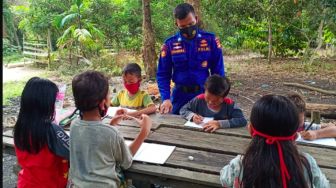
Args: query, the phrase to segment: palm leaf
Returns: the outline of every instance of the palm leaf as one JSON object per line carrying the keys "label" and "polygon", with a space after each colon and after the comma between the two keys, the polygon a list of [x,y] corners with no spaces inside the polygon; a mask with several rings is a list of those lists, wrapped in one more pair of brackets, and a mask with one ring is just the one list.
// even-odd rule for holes
{"label": "palm leaf", "polygon": [[76,0],[76,4],[78,8],[79,7],[82,5],[82,0]]}
{"label": "palm leaf", "polygon": [[78,17],[80,15],[77,13],[73,13],[71,14],[70,14],[66,16],[62,19],[60,27],[61,26],[62,27],[67,23]]}
{"label": "palm leaf", "polygon": [[74,32],[74,37],[78,38],[79,43],[80,42],[84,42],[91,39],[92,37],[91,33],[87,30],[85,29],[76,29]]}
{"label": "palm leaf", "polygon": [[58,37],[57,44],[59,46],[66,42],[67,38],[67,37],[69,34],[70,33],[74,31],[75,27],[73,24],[72,26],[71,26],[64,31],[63,35],[59,38]]}
{"label": "palm leaf", "polygon": [[100,39],[103,39],[105,36],[103,32],[99,29],[96,27],[95,26],[95,25],[88,22],[86,22],[85,25],[89,30],[91,34]]}

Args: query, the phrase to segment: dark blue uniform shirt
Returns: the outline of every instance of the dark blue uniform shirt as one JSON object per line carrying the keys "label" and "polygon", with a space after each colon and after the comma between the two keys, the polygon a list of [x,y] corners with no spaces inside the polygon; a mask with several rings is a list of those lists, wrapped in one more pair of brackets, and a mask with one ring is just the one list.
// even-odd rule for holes
{"label": "dark blue uniform shirt", "polygon": [[[224,77],[224,65],[221,44],[214,34],[199,30],[198,30],[196,35],[193,39],[189,40],[182,36],[179,32],[175,35],[167,39],[162,47],[159,62],[158,64],[157,79],[162,101],[170,98],[170,83],[172,79],[176,87],[175,87],[172,94],[173,113],[178,114],[180,108],[190,100],[199,94],[204,92],[204,84],[208,76],[214,74],[218,74]],[[179,88],[186,86],[190,87],[199,86],[201,89],[193,93],[185,93]]]}

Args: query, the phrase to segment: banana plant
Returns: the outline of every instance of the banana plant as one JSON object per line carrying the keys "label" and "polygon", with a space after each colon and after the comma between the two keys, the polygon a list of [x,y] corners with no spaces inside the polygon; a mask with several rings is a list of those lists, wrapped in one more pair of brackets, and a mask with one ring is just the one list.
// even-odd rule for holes
{"label": "banana plant", "polygon": [[74,5],[71,6],[67,14],[64,13],[58,17],[55,21],[60,28],[65,28],[67,25],[67,29],[65,29],[61,37],[58,38],[57,45],[61,48],[67,47],[71,50],[73,46],[77,47],[79,54],[85,56],[85,49],[89,49],[94,48],[101,43],[104,38],[104,34],[92,23],[90,21],[88,18],[84,18],[90,11],[87,5],[81,0],[76,0]]}

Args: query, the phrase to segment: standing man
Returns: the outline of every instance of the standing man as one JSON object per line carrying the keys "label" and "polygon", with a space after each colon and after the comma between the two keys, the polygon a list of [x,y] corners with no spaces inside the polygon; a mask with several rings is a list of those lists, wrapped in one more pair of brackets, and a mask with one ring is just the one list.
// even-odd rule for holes
{"label": "standing man", "polygon": [[[167,113],[171,112],[178,115],[180,108],[194,97],[204,92],[204,85],[205,81],[210,74],[218,74],[224,77],[224,67],[223,56],[220,41],[214,34],[203,31],[197,27],[198,19],[192,6],[187,3],[182,3],[177,6],[174,11],[175,23],[179,30],[175,35],[167,39],[162,47],[158,67],[157,76],[158,86],[160,91],[161,99],[163,102],[160,107],[160,113]],[[170,93],[170,83],[172,79],[176,86],[173,88],[172,95]]]}

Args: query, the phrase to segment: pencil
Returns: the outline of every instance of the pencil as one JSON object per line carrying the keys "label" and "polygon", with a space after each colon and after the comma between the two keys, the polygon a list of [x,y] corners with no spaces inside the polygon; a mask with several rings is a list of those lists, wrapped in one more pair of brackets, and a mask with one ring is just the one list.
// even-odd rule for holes
{"label": "pencil", "polygon": [[315,120],[313,120],[310,124],[305,130],[306,131],[308,131],[313,124]]}

